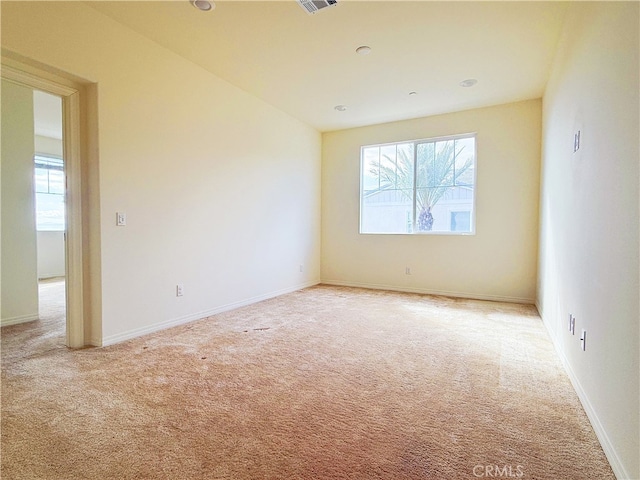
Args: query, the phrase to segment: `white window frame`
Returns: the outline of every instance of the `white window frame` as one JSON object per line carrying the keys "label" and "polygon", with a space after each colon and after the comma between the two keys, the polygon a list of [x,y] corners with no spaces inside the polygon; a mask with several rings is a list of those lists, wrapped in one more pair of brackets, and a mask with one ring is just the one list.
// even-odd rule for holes
{"label": "white window frame", "polygon": [[[360,149],[360,160],[359,179],[360,183],[359,198],[359,234],[364,235],[425,235],[429,236],[436,235],[473,236],[476,234],[476,206],[477,172],[478,161],[477,154],[477,135],[475,132],[444,136],[434,137],[410,140],[402,140],[394,142],[375,144],[362,145]],[[424,143],[432,143],[469,138],[474,138],[474,147],[473,158],[474,158],[473,181],[472,208],[470,212],[470,231],[466,232],[452,231],[417,231],[415,227],[417,220],[417,145]],[[413,231],[409,232],[364,232],[362,228],[364,192],[363,172],[364,164],[364,152],[365,148],[378,147],[393,146],[413,143],[413,163],[414,173],[412,207],[412,213]]]}

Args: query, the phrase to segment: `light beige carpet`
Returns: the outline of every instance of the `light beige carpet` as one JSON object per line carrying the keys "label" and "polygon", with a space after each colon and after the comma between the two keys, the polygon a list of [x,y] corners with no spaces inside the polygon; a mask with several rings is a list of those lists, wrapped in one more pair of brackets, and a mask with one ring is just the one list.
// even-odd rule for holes
{"label": "light beige carpet", "polygon": [[72,351],[64,349],[61,329],[53,337],[45,322],[2,328],[2,479],[469,479],[510,474],[512,478],[562,480],[613,479],[613,473],[555,353],[534,307],[359,289],[318,286],[110,347]]}

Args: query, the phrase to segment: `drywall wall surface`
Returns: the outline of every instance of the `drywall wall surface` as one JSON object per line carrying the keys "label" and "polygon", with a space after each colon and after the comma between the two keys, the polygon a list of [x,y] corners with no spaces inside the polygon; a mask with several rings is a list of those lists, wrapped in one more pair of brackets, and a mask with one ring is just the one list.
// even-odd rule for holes
{"label": "drywall wall surface", "polygon": [[33,156],[34,152],[33,97],[32,90],[2,79],[1,144],[1,221],[2,225],[1,252],[1,319],[3,325],[38,319],[38,299],[34,192],[33,187],[34,177]]}
{"label": "drywall wall surface", "polygon": [[58,231],[37,231],[37,266],[38,278],[42,279],[65,276],[65,255],[64,232]]}
{"label": "drywall wall surface", "polygon": [[[112,343],[319,282],[320,238],[320,167],[321,138],[319,132],[222,80],[80,2],[8,3],[2,5],[2,43],[8,50],[97,84],[100,176],[102,343]],[[126,213],[126,226],[116,226],[116,212]],[[186,1],[186,14],[201,14]],[[176,285],[184,285],[184,296],[176,296]]]}
{"label": "drywall wall surface", "polygon": [[61,158],[63,157],[63,144],[61,139],[53,138],[40,135],[35,135],[34,138],[35,149],[35,153],[38,154],[50,155]]}
{"label": "drywall wall surface", "polygon": [[[639,451],[639,301],[639,88],[639,4],[635,2],[579,2],[571,6],[543,103],[543,165],[541,177],[541,217],[537,305],[550,332],[618,478],[640,478]],[[573,336],[568,329],[569,313],[576,317],[576,332]],[[581,351],[581,329],[587,330],[586,351]],[[575,135],[580,131],[580,148],[574,152]]]}
{"label": "drywall wall surface", "polygon": [[[323,134],[322,207],[322,280],[327,283],[386,288],[420,292],[533,303],[535,297],[541,116],[541,100],[532,100],[517,103]],[[360,146],[445,136],[465,133],[477,133],[476,234],[467,236],[453,235],[366,235],[359,232]],[[405,275],[406,266],[411,268],[411,275]]]}

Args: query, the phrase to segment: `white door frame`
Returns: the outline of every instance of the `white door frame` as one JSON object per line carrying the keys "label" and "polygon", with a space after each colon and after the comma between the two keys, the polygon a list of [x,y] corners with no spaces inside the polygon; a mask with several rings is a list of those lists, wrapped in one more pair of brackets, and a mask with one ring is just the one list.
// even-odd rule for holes
{"label": "white door frame", "polygon": [[66,232],[65,252],[66,274],[66,345],[71,348],[79,348],[85,346],[85,325],[90,326],[89,319],[85,319],[83,302],[85,297],[83,275],[82,176],[80,121],[80,98],[82,86],[66,80],[60,82],[50,79],[48,75],[41,76],[8,65],[3,57],[1,75],[3,79],[62,97],[63,123],[63,146],[66,182],[65,196],[66,214]]}

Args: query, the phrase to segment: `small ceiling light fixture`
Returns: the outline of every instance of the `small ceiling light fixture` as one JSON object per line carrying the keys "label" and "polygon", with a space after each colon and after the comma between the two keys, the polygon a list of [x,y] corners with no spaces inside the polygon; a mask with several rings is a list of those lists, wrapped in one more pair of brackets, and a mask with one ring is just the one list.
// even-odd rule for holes
{"label": "small ceiling light fixture", "polygon": [[191,4],[196,8],[202,11],[210,11],[214,9],[216,5],[212,2],[207,0],[191,0]]}
{"label": "small ceiling light fixture", "polygon": [[333,108],[337,111],[342,112],[347,110],[347,106],[345,105],[338,105]]}
{"label": "small ceiling light fixture", "polygon": [[357,48],[356,51],[359,55],[368,55],[371,51],[371,47],[364,45]]}
{"label": "small ceiling light fixture", "polygon": [[477,84],[477,80],[472,78],[460,82],[460,86],[466,88],[471,87]]}
{"label": "small ceiling light fixture", "polygon": [[409,95],[412,96],[416,96],[417,94],[417,92],[416,91],[413,91],[409,92]]}

